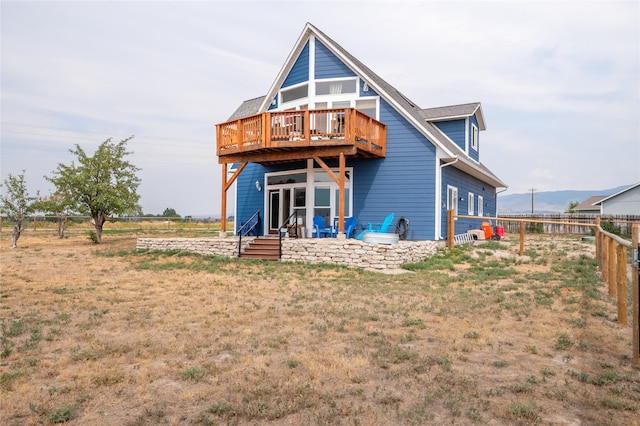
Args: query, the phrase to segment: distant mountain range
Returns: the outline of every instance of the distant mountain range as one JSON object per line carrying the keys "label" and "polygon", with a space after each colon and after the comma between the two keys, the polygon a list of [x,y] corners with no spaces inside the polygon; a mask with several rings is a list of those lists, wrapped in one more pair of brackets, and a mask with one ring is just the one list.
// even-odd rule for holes
{"label": "distant mountain range", "polygon": [[[627,188],[632,185],[624,185],[619,187],[602,190],[570,190],[539,192],[533,192],[533,207],[534,213],[544,214],[559,213],[565,212],[568,208],[571,202],[576,202],[580,203],[592,196],[600,195],[605,196],[612,195]],[[532,207],[532,193],[528,193],[504,195],[498,194],[498,214],[519,213],[531,213]]]}

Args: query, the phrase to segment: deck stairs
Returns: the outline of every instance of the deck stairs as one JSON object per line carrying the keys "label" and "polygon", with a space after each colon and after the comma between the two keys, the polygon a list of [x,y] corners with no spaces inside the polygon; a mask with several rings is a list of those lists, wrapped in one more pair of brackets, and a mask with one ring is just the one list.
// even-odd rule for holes
{"label": "deck stairs", "polygon": [[249,244],[240,255],[241,258],[246,258],[278,261],[280,258],[280,253],[279,238],[275,237],[258,237]]}

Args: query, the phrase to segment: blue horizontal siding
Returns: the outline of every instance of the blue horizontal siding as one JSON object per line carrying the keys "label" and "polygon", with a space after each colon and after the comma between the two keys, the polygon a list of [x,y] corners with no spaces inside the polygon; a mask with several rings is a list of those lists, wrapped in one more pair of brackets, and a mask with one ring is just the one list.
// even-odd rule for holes
{"label": "blue horizontal siding", "polygon": [[236,233],[241,223],[247,221],[256,211],[260,210],[260,225],[259,234],[262,234],[265,217],[265,213],[263,207],[263,197],[264,191],[257,191],[255,184],[258,180],[263,186],[265,172],[265,168],[259,164],[253,163],[248,163],[236,180],[236,198],[235,229]]}
{"label": "blue horizontal siding", "polygon": [[[443,238],[447,236],[447,186],[450,185],[458,188],[458,197],[464,199],[458,201],[458,214],[463,215],[468,215],[468,192],[474,193],[474,215],[477,215],[477,210],[478,196],[482,196],[484,204],[483,211],[484,216],[489,216],[496,217],[497,198],[495,194],[495,188],[483,183],[475,178],[457,169],[453,166],[449,166],[442,169],[442,196],[441,203],[442,215],[441,213],[442,222]],[[465,219],[461,218],[456,220],[455,225],[455,234],[465,233],[471,229],[480,229],[482,222],[487,220],[482,218],[474,219]]]}
{"label": "blue horizontal siding", "polygon": [[292,68],[281,87],[283,88],[307,81],[308,81],[309,77],[309,42],[307,42],[305,46],[296,60]]}
{"label": "blue horizontal siding", "polygon": [[435,122],[434,125],[439,129],[457,145],[463,150],[467,149],[466,148],[465,139],[466,136],[465,121],[463,118],[458,120],[453,120],[447,121]]}
{"label": "blue horizontal siding", "polygon": [[320,41],[316,40],[315,47],[315,78],[318,79],[331,78],[352,77],[357,75],[326,48]]}
{"label": "blue horizontal siding", "polygon": [[404,217],[409,220],[408,239],[427,240],[434,240],[435,226],[434,214],[435,210],[435,147],[430,143],[392,108],[383,99],[381,103],[380,120],[387,125],[387,156],[383,159],[370,160],[362,159],[354,161],[353,193],[354,201],[353,207],[354,213],[359,219],[358,231],[362,230],[369,223],[380,223],[390,212],[396,215],[390,232],[394,232],[398,217]]}

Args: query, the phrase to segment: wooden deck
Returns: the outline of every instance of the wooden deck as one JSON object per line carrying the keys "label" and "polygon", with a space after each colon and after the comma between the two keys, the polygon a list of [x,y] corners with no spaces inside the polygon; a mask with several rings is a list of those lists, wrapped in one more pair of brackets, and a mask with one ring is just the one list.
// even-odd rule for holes
{"label": "wooden deck", "polygon": [[316,157],[327,158],[337,157],[341,154],[367,158],[381,158],[386,156],[386,126],[358,110],[348,108],[344,109],[327,109],[273,112],[264,113],[216,125],[217,141],[217,152],[219,163],[251,162],[263,164],[299,160]]}

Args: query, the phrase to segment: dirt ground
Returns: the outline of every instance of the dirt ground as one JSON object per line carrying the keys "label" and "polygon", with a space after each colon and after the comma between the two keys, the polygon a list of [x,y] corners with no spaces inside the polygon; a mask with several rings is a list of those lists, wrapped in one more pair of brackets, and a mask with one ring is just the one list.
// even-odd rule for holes
{"label": "dirt ground", "polygon": [[361,425],[420,424],[450,424],[639,425],[640,369],[631,363],[631,326],[617,323],[615,302],[594,273],[594,246],[574,236],[527,236],[525,256],[519,257],[517,236],[509,236],[507,241],[461,249],[402,274],[381,274],[333,266],[243,261],[176,253],[137,252],[134,236],[105,235],[103,245],[95,246],[82,234],[59,240],[48,233],[25,233],[11,251],[9,231],[0,233],[0,418],[7,426],[57,423],[103,425],[183,424],[220,425],[272,424],[276,425],[327,424]]}

